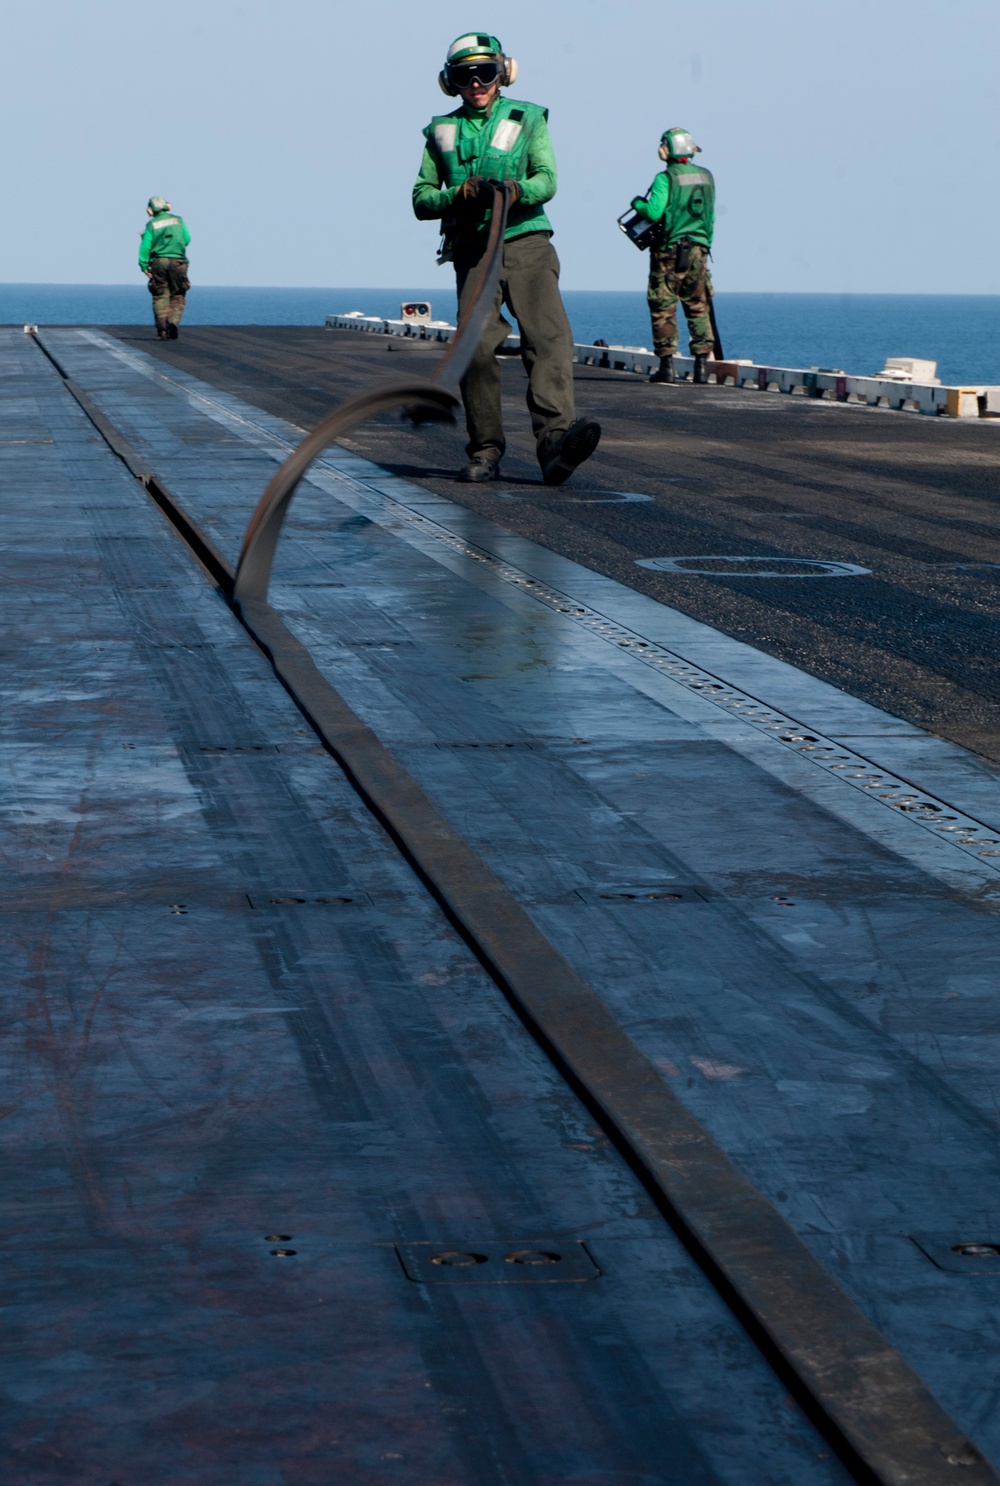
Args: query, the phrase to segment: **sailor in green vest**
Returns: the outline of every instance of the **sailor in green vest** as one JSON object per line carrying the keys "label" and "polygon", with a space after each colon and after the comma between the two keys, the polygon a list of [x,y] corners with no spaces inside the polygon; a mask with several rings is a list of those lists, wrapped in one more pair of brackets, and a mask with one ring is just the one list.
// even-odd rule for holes
{"label": "sailor in green vest", "polygon": [[713,173],[693,162],[693,155],[700,150],[689,133],[681,128],[670,128],[663,133],[658,154],[667,167],[656,178],[645,198],[636,197],[631,204],[636,213],[657,225],[657,234],[651,249],[648,292],[654,347],[661,364],[649,379],[654,382],[674,382],[673,359],[678,344],[677,303],[682,302],[688,325],[691,352],[695,358],[694,382],[708,382],[707,358],[715,343],[709,306],[712,289],[707,262],[713,238],[715,191]]}
{"label": "sailor in green vest", "polygon": [[153,297],[153,311],[158,339],[176,339],[190,286],[186,249],[191,239],[183,219],[171,209],[170,203],[160,196],[153,196],[148,200],[147,213],[150,219],[142,236],[138,259],[140,270],[147,275],[149,291]]}
{"label": "sailor in green vest", "polygon": [[442,219],[443,239],[439,262],[455,262],[460,319],[471,299],[487,238],[493,181],[513,182],[500,286],[493,313],[462,386],[468,434],[467,461],[458,478],[471,483],[496,479],[505,444],[501,407],[501,374],[495,355],[511,330],[500,309],[505,303],[517,321],[521,337],[521,358],[528,375],[527,399],[542,477],[548,485],[559,485],[597,448],[601,427],[592,419],[575,417],[572,369],[572,334],[558,288],[559,262],[550,242],[552,229],[544,208],[556,192],[556,166],[547,127],[547,111],[536,105],[499,96],[516,79],[517,65],[492,34],[468,32],[452,42],[438,82],[446,95],[462,99],[462,106],[451,114],[434,117],[424,131],[426,144],[413,195],[414,212],[420,220]]}

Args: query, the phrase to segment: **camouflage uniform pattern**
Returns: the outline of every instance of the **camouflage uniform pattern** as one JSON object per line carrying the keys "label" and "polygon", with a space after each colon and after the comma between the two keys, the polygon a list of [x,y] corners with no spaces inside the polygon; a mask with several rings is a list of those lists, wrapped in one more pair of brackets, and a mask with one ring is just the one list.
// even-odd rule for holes
{"label": "camouflage uniform pattern", "polygon": [[153,299],[153,313],[158,329],[164,329],[169,324],[180,325],[186,302],[186,294],[191,286],[187,276],[188,260],[181,258],[164,258],[150,256],[148,286]]}
{"label": "camouflage uniform pattern", "polygon": [[687,319],[691,354],[706,355],[713,351],[714,345],[708,302],[712,292],[710,273],[707,266],[709,249],[702,244],[692,243],[689,248],[688,267],[680,273],[677,269],[678,244],[674,244],[666,251],[651,250],[647,300],[651,317],[654,351],[659,356],[674,355],[678,346],[677,305],[681,301]]}

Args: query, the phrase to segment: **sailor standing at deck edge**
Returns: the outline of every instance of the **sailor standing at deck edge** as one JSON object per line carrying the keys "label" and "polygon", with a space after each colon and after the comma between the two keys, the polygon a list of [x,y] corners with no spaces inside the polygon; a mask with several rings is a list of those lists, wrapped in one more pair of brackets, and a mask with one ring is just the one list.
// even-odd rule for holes
{"label": "sailor standing at deck edge", "polygon": [[682,302],[688,325],[691,352],[695,359],[693,380],[697,383],[708,382],[707,358],[715,343],[709,303],[712,291],[708,262],[714,231],[715,199],[714,178],[709,170],[694,163],[693,156],[701,151],[687,130],[675,126],[663,132],[658,153],[666,168],[656,177],[646,196],[633,198],[632,207],[638,215],[655,224],[657,235],[651,248],[647,299],[651,316],[654,350],[660,359],[660,366],[649,379],[653,382],[674,382],[673,356],[678,344],[677,303]]}
{"label": "sailor standing at deck edge", "polygon": [[537,105],[500,97],[500,88],[510,86],[517,77],[517,63],[505,55],[496,37],[470,32],[451,44],[438,84],[449,97],[461,96],[463,106],[451,114],[434,117],[424,131],[426,146],[413,194],[413,209],[419,220],[443,219],[441,262],[455,262],[460,321],[473,294],[487,238],[494,182],[510,182],[512,189],[500,284],[494,309],[461,387],[468,431],[467,462],[458,479],[478,483],[496,478],[505,447],[501,405],[501,374],[495,356],[510,330],[500,311],[505,303],[519,323],[522,361],[528,374],[527,399],[543,480],[558,486],[596,449],[601,429],[594,419],[575,417],[572,369],[572,335],[558,288],[559,262],[550,242],[552,229],[543,207],[556,193],[556,166],[547,127],[547,111]]}

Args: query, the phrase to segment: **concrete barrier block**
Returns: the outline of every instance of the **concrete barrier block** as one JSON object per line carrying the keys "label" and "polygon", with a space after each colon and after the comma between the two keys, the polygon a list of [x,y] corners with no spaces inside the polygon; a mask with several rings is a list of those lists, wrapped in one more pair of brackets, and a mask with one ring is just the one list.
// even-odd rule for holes
{"label": "concrete barrier block", "polygon": [[977,388],[952,387],[947,389],[947,415],[953,417],[979,417],[979,397]]}
{"label": "concrete barrier block", "polygon": [[[850,376],[839,370],[822,371],[760,366],[742,358],[710,364],[710,383],[893,409],[966,418],[1000,416],[1000,387],[944,387],[938,382],[915,383],[888,377]],[[456,334],[455,327],[442,321],[415,324],[392,318],[365,315],[357,311],[325,316],[327,328],[359,330],[390,336],[409,336],[448,344]],[[574,343],[573,362],[648,377],[659,363],[646,348],[624,346],[598,347]],[[693,381],[693,357],[674,356],[675,371],[678,381]],[[521,337],[512,332],[502,348],[502,354],[518,354]]]}

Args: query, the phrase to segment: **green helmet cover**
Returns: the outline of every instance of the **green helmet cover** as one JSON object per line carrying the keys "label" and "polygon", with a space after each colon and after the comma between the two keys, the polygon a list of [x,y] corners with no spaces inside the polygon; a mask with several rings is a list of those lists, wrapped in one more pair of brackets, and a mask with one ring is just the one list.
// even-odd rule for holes
{"label": "green helmet cover", "polygon": [[153,213],[163,212],[171,209],[170,204],[166,199],[161,196],[152,196],[147,203],[147,209]]}
{"label": "green helmet cover", "polygon": [[690,133],[682,127],[673,127],[666,130],[661,137],[661,145],[665,146],[671,160],[690,158],[701,149],[695,143]]}
{"label": "green helmet cover", "polygon": [[454,65],[485,58],[497,58],[502,56],[502,46],[496,37],[486,33],[465,33],[454,40],[447,51],[446,66]]}

